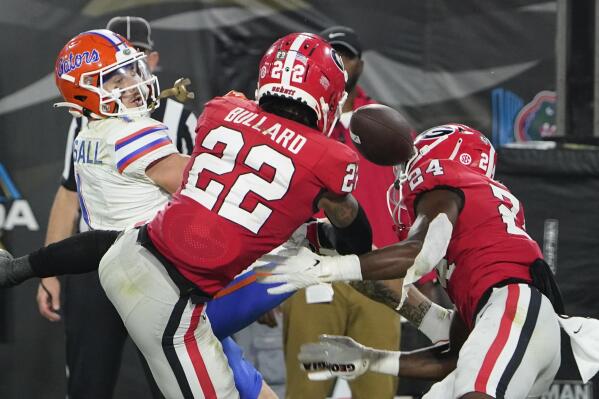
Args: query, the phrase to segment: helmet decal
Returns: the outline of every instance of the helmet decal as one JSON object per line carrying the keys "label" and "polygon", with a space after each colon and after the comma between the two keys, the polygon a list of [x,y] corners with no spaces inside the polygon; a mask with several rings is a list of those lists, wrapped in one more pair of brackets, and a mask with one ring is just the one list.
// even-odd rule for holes
{"label": "helmet decal", "polygon": [[87,64],[91,64],[100,60],[99,51],[95,48],[90,51],[92,52],[86,50],[81,53],[73,54],[72,52],[65,56],[59,58],[58,63],[58,67],[56,73],[59,77],[81,67],[83,63]]}
{"label": "helmet decal", "polygon": [[431,139],[446,135],[454,132],[453,128],[449,126],[439,126],[432,128],[425,131],[425,132],[421,133],[422,138],[427,139]]}
{"label": "helmet decal", "polygon": [[108,30],[103,29],[84,32],[74,37],[66,44],[58,55],[55,67],[55,82],[65,101],[54,105],[68,107],[71,113],[77,116],[86,115],[95,118],[118,116],[146,115],[158,105],[159,88],[157,79],[149,70],[145,61],[146,54],[135,50],[125,38]]}
{"label": "helmet decal", "polygon": [[463,164],[467,166],[471,164],[472,162],[472,157],[467,153],[462,153],[459,157],[459,161]]}

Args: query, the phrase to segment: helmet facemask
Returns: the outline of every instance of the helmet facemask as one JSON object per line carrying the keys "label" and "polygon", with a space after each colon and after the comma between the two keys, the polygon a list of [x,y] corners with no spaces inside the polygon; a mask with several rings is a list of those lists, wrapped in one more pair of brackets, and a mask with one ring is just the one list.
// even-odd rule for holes
{"label": "helmet facemask", "polygon": [[[80,86],[93,92],[100,97],[100,109],[101,115],[110,117],[119,116],[133,116],[146,115],[159,105],[158,97],[159,87],[157,78],[150,72],[145,60],[146,54],[137,51],[133,57],[98,70],[82,74],[79,82]],[[97,81],[97,86],[92,83]]]}

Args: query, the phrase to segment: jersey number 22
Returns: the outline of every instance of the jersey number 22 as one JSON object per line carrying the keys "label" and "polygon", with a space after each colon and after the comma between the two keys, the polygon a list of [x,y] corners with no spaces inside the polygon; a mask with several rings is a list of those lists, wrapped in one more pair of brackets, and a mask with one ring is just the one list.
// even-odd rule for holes
{"label": "jersey number 22", "polygon": [[[266,201],[280,200],[286,193],[295,170],[291,159],[266,145],[256,145],[250,149],[243,163],[257,172],[265,164],[273,168],[275,172],[272,181],[268,181],[253,173],[247,173],[239,175],[231,187],[217,213],[221,216],[235,223],[240,225],[256,234],[264,224],[273,210],[263,203],[258,203],[251,212],[239,207],[249,192],[253,192]],[[222,175],[232,172],[236,164],[237,158],[244,144],[241,132],[222,126],[210,131],[203,140],[202,146],[213,150],[217,143],[221,143],[225,146],[221,157],[206,153],[202,153],[196,157],[190,170],[187,182],[181,194],[191,198],[210,210],[213,209],[225,187],[221,182],[211,180],[205,189],[197,188],[197,183],[199,175],[203,170],[207,170],[218,175]]]}

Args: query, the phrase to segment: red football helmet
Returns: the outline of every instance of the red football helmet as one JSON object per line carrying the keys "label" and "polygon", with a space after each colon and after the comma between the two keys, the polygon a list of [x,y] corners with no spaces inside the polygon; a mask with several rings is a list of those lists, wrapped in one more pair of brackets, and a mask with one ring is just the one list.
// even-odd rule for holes
{"label": "red football helmet", "polygon": [[[55,67],[55,82],[65,101],[54,105],[69,107],[69,111],[76,116],[86,115],[95,118],[126,115],[142,115],[158,106],[158,97],[159,90],[157,78],[149,70],[144,60],[145,54],[136,50],[125,38],[108,30],[103,29],[84,32],[71,39],[59,53]],[[129,106],[124,104],[125,98]]]}
{"label": "red football helmet", "polygon": [[405,170],[406,174],[408,174],[419,165],[431,159],[446,159],[455,160],[479,173],[483,174],[490,178],[494,177],[497,155],[490,141],[480,132],[468,126],[459,124],[448,124],[439,126],[429,129],[417,136],[414,141],[415,151],[415,155],[407,162]]}
{"label": "red football helmet", "polygon": [[345,84],[347,77],[341,58],[333,48],[322,37],[308,33],[292,33],[278,40],[270,47],[261,60],[259,67],[259,76],[256,94],[256,99],[259,103],[262,98],[269,96],[276,96],[288,98],[299,101],[307,105],[316,113],[318,129],[328,136],[340,115],[347,95],[345,91]]}
{"label": "red football helmet", "polygon": [[446,124],[429,129],[417,136],[414,141],[414,156],[404,164],[395,166],[394,169],[397,180],[389,189],[387,195],[389,210],[399,232],[410,228],[406,209],[402,202],[401,184],[408,180],[411,172],[424,163],[432,159],[446,159],[455,160],[477,172],[490,178],[494,178],[497,155],[490,141],[480,132],[468,126],[459,124]]}

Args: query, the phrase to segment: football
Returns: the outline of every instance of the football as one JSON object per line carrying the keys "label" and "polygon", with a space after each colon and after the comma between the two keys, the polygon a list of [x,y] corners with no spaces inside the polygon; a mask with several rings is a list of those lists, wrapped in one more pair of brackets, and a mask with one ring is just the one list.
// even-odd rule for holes
{"label": "football", "polygon": [[413,153],[412,127],[400,113],[392,108],[381,104],[370,104],[358,108],[352,115],[350,123],[350,136],[356,147],[365,158],[374,163],[381,165],[395,165],[408,161]]}

